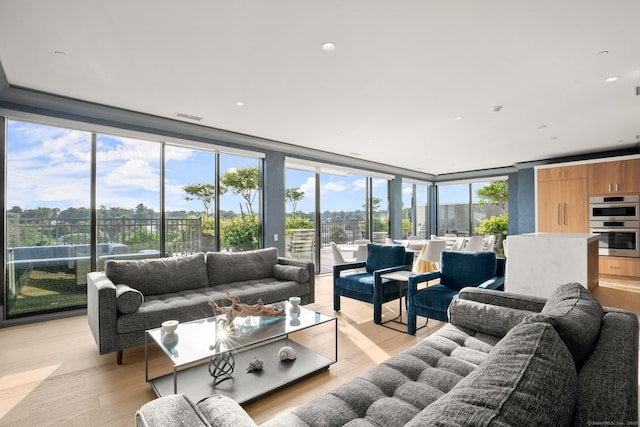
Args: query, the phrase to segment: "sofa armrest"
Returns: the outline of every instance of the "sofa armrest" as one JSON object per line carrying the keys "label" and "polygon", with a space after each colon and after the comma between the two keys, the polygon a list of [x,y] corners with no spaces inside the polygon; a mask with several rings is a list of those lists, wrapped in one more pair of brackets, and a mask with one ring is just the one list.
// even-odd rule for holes
{"label": "sofa armrest", "polygon": [[408,280],[408,287],[407,291],[408,299],[411,300],[413,296],[417,293],[417,286],[419,283],[426,282],[437,279],[441,277],[441,272],[438,270],[426,273],[420,273],[411,275]]}
{"label": "sofa armrest", "polygon": [[496,276],[484,282],[477,287],[481,289],[486,289],[497,290],[502,289],[504,286],[504,276]]}
{"label": "sofa armrest", "polygon": [[578,373],[578,388],[573,425],[637,425],[638,417],[638,356],[639,334],[638,317],[634,313],[624,310],[604,307],[604,313],[598,338]]}
{"label": "sofa armrest", "polygon": [[256,424],[240,405],[233,400],[225,396],[219,395],[213,395],[203,399],[197,403],[196,407],[212,427],[256,427]]}
{"label": "sofa armrest", "polygon": [[361,269],[366,267],[366,262],[362,261],[363,262],[353,262],[349,263],[337,264],[333,265],[333,276],[334,280],[340,277],[340,272],[355,269]]}
{"label": "sofa armrest", "polygon": [[308,269],[309,277],[308,281],[309,285],[309,294],[305,304],[310,304],[315,302],[315,264],[312,262],[295,260],[291,259],[284,258],[278,257],[278,264],[296,266]]}
{"label": "sofa armrest", "polygon": [[494,290],[474,287],[465,287],[459,293],[458,298],[489,304],[521,310],[536,312],[540,312],[546,303],[546,299],[544,298]]}
{"label": "sofa armrest", "polygon": [[87,274],[87,313],[89,325],[99,350],[99,354],[106,354],[119,350],[118,345],[117,320],[116,291],[116,285],[102,272],[92,272]]}
{"label": "sofa armrest", "polygon": [[448,318],[450,323],[457,327],[501,338],[505,336],[511,329],[521,322],[527,316],[533,313],[532,311],[518,309],[460,298],[454,298],[448,308]]}

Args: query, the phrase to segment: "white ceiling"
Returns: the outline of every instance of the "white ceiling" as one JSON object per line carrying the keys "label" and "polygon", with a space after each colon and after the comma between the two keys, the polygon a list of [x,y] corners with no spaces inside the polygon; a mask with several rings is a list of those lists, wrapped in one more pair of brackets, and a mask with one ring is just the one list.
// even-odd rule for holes
{"label": "white ceiling", "polygon": [[[508,166],[527,161],[635,146],[640,134],[640,98],[635,92],[640,83],[640,0],[395,0],[231,0],[46,0],[0,0],[0,61],[10,85],[178,120],[176,112],[200,117],[203,125],[429,173],[439,174]],[[336,43],[333,52],[320,49],[324,42]],[[606,83],[610,76],[620,76],[618,81]],[[504,106],[498,113],[490,109],[495,105]]]}

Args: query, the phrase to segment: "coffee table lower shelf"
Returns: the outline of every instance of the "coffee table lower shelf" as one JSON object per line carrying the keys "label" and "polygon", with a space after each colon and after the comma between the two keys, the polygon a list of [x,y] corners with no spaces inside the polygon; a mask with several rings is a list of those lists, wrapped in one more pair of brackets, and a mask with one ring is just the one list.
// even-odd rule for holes
{"label": "coffee table lower shelf", "polygon": [[[316,352],[300,344],[285,338],[249,349],[241,352],[234,352],[235,368],[232,378],[215,385],[208,369],[208,362],[177,371],[177,392],[187,395],[196,403],[203,398],[215,394],[222,394],[241,404],[249,402],[322,370],[326,369],[336,361]],[[172,373],[162,376],[148,380],[158,397],[174,393],[174,377]],[[280,361],[278,351],[284,344],[293,347],[297,354],[297,359]],[[246,372],[247,368],[255,356],[264,362],[263,370]]]}

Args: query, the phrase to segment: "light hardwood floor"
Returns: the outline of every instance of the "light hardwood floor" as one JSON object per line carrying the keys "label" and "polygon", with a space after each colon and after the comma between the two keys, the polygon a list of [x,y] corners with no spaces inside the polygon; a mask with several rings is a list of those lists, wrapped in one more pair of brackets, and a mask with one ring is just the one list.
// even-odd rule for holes
{"label": "light hardwood floor", "polygon": [[[86,315],[65,319],[0,329],[0,426],[133,426],[135,412],[142,404],[156,397],[144,378],[144,347],[124,351],[124,365],[115,365],[115,354],[100,356],[87,325]],[[337,314],[339,321],[338,362],[329,369],[246,405],[245,408],[258,424],[333,388],[408,347],[440,328],[443,324],[433,320],[414,337],[373,324],[371,307],[367,304],[343,298],[341,312]],[[629,283],[612,280],[604,282],[594,293],[603,304],[625,308],[640,314],[640,283]],[[317,277],[316,301],[311,308],[333,315],[332,304],[331,277],[326,275]],[[169,368],[158,349],[150,351],[154,374]],[[398,308],[397,301],[385,305],[384,317],[395,317]],[[310,335],[307,339],[322,342],[327,339],[328,333],[321,336]]]}

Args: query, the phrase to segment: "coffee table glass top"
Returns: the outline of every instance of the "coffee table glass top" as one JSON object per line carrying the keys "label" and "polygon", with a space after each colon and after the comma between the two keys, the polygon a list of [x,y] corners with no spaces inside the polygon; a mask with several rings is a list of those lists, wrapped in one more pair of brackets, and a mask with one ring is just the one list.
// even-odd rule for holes
{"label": "coffee table glass top", "polygon": [[276,317],[237,317],[234,321],[236,331],[235,335],[227,333],[221,325],[226,317],[224,314],[217,316],[188,322],[180,323],[174,334],[165,334],[160,327],[146,331],[171,360],[176,367],[195,362],[225,352],[250,346],[333,320],[333,317],[299,306],[299,315],[291,311],[292,306],[288,301],[284,301],[270,305],[285,309],[286,316]]}

